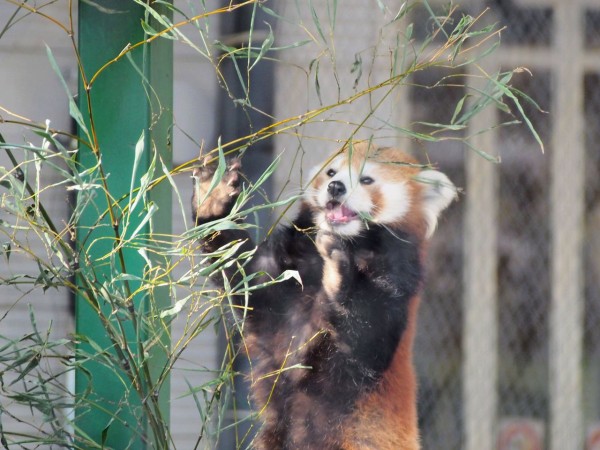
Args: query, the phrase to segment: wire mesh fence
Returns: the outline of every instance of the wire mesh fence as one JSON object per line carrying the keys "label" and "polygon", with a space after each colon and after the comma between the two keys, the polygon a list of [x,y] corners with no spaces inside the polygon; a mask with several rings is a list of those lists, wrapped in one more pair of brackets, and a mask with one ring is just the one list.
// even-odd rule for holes
{"label": "wire mesh fence", "polygon": [[[498,66],[520,60],[534,75],[523,74],[514,80],[514,86],[534,98],[545,113],[529,109],[527,113],[546,145],[546,155],[539,152],[538,145],[525,128],[506,128],[498,130],[495,141],[501,161],[498,168],[497,215],[498,219],[497,240],[497,316],[498,328],[497,345],[498,371],[497,375],[496,446],[509,449],[511,445],[538,445],[532,448],[550,448],[551,407],[550,364],[550,316],[552,311],[551,254],[553,228],[550,220],[552,175],[549,162],[555,152],[569,152],[568,148],[553,145],[553,107],[557,92],[555,66],[539,59],[535,52],[542,54],[554,45],[556,33],[572,33],[573,30],[557,29],[556,12],[552,5],[539,2],[532,6],[510,1],[488,1],[491,16],[507,27],[502,34],[503,50],[497,61]],[[420,397],[419,404],[424,448],[464,449],[462,349],[463,329],[462,297],[464,292],[463,277],[463,205],[458,204],[445,217],[438,235],[431,245],[426,292],[421,306],[416,351],[416,362],[420,375]],[[588,73],[584,80],[571,80],[583,89],[585,101],[586,165],[585,309],[582,330],[573,329],[573,333],[584,333],[583,374],[583,402],[585,430],[596,430],[598,421],[598,327],[600,296],[598,285],[598,194],[598,102],[597,89],[599,82],[597,73]],[[447,74],[430,70],[413,74],[404,105],[407,111],[402,117],[410,123],[425,121],[442,123],[452,116],[454,106],[464,93],[459,80],[454,87],[433,86]],[[401,141],[401,145],[412,149],[415,155],[431,157],[469,196],[469,183],[464,174],[464,152],[447,142],[443,145]],[[598,10],[588,8],[584,10],[583,48],[593,49],[598,47]],[[424,39],[433,20],[425,7],[414,9],[408,22],[415,23],[415,37]],[[357,41],[350,38],[337,43],[338,55],[351,54]],[[471,8],[482,7],[478,2],[471,2]],[[533,63],[522,56],[531,53]],[[322,83],[321,90],[332,88]],[[575,391],[565,395],[579,395]]]}
{"label": "wire mesh fence", "polygon": [[[585,160],[585,199],[571,199],[585,202],[584,229],[571,231],[581,236],[583,265],[581,298],[568,299],[583,306],[578,328],[566,331],[581,336],[583,348],[580,370],[583,391],[562,392],[566,396],[582,398],[579,403],[586,450],[593,450],[600,431],[600,221],[600,65],[592,61],[600,46],[600,9],[578,4],[583,26],[579,29],[559,29],[557,2],[496,0],[483,2],[473,0],[456,11],[457,18],[463,13],[477,14],[488,5],[490,21],[506,25],[500,50],[493,56],[494,70],[511,69],[515,63],[528,68],[511,81],[512,87],[536,100],[542,111],[525,105],[525,112],[545,145],[545,155],[526,125],[495,129],[491,156],[498,156],[496,198],[480,213],[496,215],[496,227],[488,232],[497,244],[493,255],[496,279],[495,316],[496,320],[494,358],[497,362],[494,396],[497,400],[493,415],[495,449],[552,448],[553,398],[552,378],[554,350],[551,345],[553,300],[552,245],[556,224],[550,220],[555,201],[550,188],[555,176],[550,163],[557,153],[572,151],[554,136],[557,91],[564,89],[582,90],[583,109],[577,112],[583,121]],[[274,198],[295,193],[306,180],[306,170],[355,132],[356,139],[377,136],[377,144],[403,146],[423,162],[437,164],[457,186],[464,188],[459,201],[444,216],[429,249],[426,285],[420,312],[414,360],[419,374],[419,419],[423,449],[467,450],[466,407],[464,299],[466,290],[465,213],[475,182],[465,170],[467,156],[473,151],[462,143],[471,130],[444,130],[449,138],[437,143],[423,139],[433,125],[451,122],[457,106],[470,91],[466,70],[435,67],[417,71],[398,90],[388,95],[377,91],[333,110],[274,137],[276,155],[285,150],[274,183]],[[346,2],[335,16],[333,2],[324,0],[309,2],[311,8],[292,0],[278,3],[277,14],[286,19],[276,22],[275,37],[280,46],[291,46],[291,51],[280,54],[274,75],[274,116],[279,119],[297,116],[347,98],[394,75],[396,63],[432,36],[444,6],[435,2],[421,2],[399,21],[389,21],[405,2]],[[557,68],[562,59],[552,50],[560,33],[581,33],[583,77],[558,86]],[[212,387],[195,380],[192,372],[218,366],[216,362],[192,361],[177,393],[182,396],[196,389],[206,395]],[[190,431],[187,412],[179,408],[174,416],[185,439],[174,438],[184,449],[196,443],[198,433]],[[312,54],[297,44],[309,36],[319,43]],[[214,348],[201,352],[199,358],[214,358],[215,340],[207,339],[201,345]],[[515,117],[498,114],[497,123],[512,121]],[[432,41],[443,42],[443,33],[437,33]],[[328,31],[324,23],[337,25]],[[184,359],[181,371],[188,369]]]}
{"label": "wire mesh fence", "polygon": [[[584,370],[584,383],[586,390],[583,401],[585,422],[589,427],[589,441],[598,442],[598,425],[594,426],[600,420],[600,388],[598,388],[600,377],[600,329],[598,325],[600,318],[600,152],[598,144],[600,140],[600,126],[598,120],[600,113],[600,96],[598,90],[600,83],[600,71],[586,74],[584,81],[585,103],[585,141],[587,161],[586,166],[586,209],[584,247],[585,275],[584,340],[583,366]],[[594,14],[587,13],[591,21],[595,16],[596,30],[600,29],[599,11]],[[598,47],[597,33],[595,42],[591,37],[587,42]]]}
{"label": "wire mesh fence", "polygon": [[[546,156],[535,151],[536,143],[521,129],[500,129],[495,141],[502,161],[499,166],[497,276],[498,289],[497,308],[498,328],[497,445],[502,448],[536,443],[534,448],[551,448],[549,429],[552,425],[550,376],[550,316],[552,311],[551,278],[551,246],[553,229],[550,220],[552,175],[549,162],[555,152],[571,152],[552,137],[553,123],[552,109],[557,88],[555,66],[523,62],[535,75],[516,78],[513,85],[535,98],[546,113],[528,112],[544,142],[560,144],[546,146]],[[446,364],[453,354],[460,359],[460,340],[451,339],[461,331],[459,307],[461,300],[459,264],[450,266],[457,280],[449,280],[443,272],[449,268],[438,261],[439,255],[450,264],[460,263],[460,247],[451,252],[456,256],[447,258],[451,244],[433,244],[429,280],[441,280],[440,291],[453,299],[454,309],[448,307],[429,289],[421,313],[421,348],[431,352],[427,359],[437,360],[439,354],[443,358],[436,368],[428,364],[422,369],[421,412],[423,416],[423,440],[426,448],[465,448],[458,418],[447,419],[443,405],[445,395],[455,399],[452,412],[461,415],[461,370],[456,370],[453,382],[437,381],[437,390],[430,387],[430,381],[447,372]],[[584,242],[585,264],[585,307],[580,329],[570,330],[575,334],[584,333],[584,351],[582,360],[584,425],[587,434],[586,449],[597,445],[598,407],[597,323],[600,298],[597,283],[597,242],[600,231],[597,220],[599,151],[598,146],[598,74],[587,73],[584,79],[572,81],[585,97],[585,115],[586,221]],[[511,61],[525,46],[531,54],[553,44],[552,34],[571,31],[553,29],[555,12],[551,6],[522,7],[512,2],[491,2],[492,11],[508,28],[503,34],[504,49],[501,57]],[[585,13],[584,48],[597,48],[597,10],[586,9]],[[452,223],[450,218],[441,241],[457,234],[447,228],[461,227],[460,221]],[[454,333],[448,333],[440,322],[456,324]],[[443,102],[433,100],[431,110],[443,108]],[[577,389],[565,395],[579,396]],[[438,326],[426,328],[428,320]],[[433,352],[427,344],[435,342]],[[469,181],[464,186],[468,196]],[[417,351],[417,361],[424,353]],[[449,338],[436,340],[446,334]],[[572,298],[575,303],[584,299]]]}
{"label": "wire mesh fence", "polygon": [[[498,413],[500,417],[532,417],[548,424],[549,416],[548,393],[548,359],[550,296],[550,253],[549,194],[547,182],[550,178],[547,158],[533,150],[535,143],[517,131],[513,132],[501,132],[498,137],[501,147],[502,162],[499,177],[499,208],[498,273],[499,367],[498,382],[499,400]],[[522,77],[518,86],[546,103],[550,100],[550,79],[547,73],[536,72],[534,83],[530,77]],[[550,138],[549,117],[543,114],[532,114],[544,142],[548,142]],[[545,104],[541,107],[548,111],[550,104]]]}

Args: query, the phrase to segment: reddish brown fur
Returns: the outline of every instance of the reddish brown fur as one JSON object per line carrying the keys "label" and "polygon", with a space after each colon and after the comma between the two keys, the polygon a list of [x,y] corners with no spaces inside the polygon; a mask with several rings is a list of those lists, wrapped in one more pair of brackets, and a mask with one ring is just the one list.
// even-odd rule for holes
{"label": "reddish brown fur", "polygon": [[417,410],[417,383],[413,363],[412,349],[415,334],[419,297],[415,296],[410,300],[408,325],[396,351],[391,365],[385,373],[377,389],[358,403],[355,413],[348,418],[345,424],[343,450],[420,450]]}

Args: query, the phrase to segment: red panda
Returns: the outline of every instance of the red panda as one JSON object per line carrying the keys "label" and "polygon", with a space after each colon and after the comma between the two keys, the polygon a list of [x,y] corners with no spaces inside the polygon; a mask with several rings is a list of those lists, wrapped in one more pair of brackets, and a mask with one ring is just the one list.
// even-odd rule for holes
{"label": "red panda", "polygon": [[[417,310],[423,275],[422,261],[426,242],[435,229],[438,216],[456,196],[456,189],[445,175],[435,170],[423,169],[410,157],[396,149],[376,147],[363,141],[348,145],[313,172],[312,180],[301,201],[298,215],[290,226],[283,227],[255,249],[254,256],[244,268],[246,273],[262,273],[273,279],[287,270],[298,271],[302,284],[292,279],[252,292],[247,306],[244,326],[245,346],[253,363],[252,384],[253,398],[262,420],[262,426],[253,444],[256,450],[415,450],[420,448],[416,404],[417,383],[411,359]],[[209,190],[215,168],[201,167],[194,171],[193,217],[197,225],[226,216],[240,192],[240,163],[234,160],[217,189]],[[240,253],[254,248],[246,231],[238,228],[218,232],[204,240],[203,247],[209,252],[235,240],[241,240]],[[236,269],[229,267],[226,277],[236,278]]]}

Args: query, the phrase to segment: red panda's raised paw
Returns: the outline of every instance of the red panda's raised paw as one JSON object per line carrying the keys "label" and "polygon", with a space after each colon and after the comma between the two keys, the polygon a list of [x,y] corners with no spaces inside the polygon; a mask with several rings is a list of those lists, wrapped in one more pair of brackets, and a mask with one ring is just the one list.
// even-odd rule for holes
{"label": "red panda's raised paw", "polygon": [[324,259],[330,259],[339,261],[347,259],[347,253],[348,243],[338,234],[323,230],[319,230],[316,236],[316,246],[319,253]]}
{"label": "red panda's raised paw", "polygon": [[214,177],[218,166],[214,163],[210,163],[210,165],[205,158],[201,161],[201,165],[195,168],[192,175],[193,183],[192,211],[195,224],[198,225],[223,218],[229,214],[241,191],[241,182],[242,178],[241,169],[241,163],[239,159],[232,159],[228,161],[226,170],[222,177],[215,186],[212,186]]}

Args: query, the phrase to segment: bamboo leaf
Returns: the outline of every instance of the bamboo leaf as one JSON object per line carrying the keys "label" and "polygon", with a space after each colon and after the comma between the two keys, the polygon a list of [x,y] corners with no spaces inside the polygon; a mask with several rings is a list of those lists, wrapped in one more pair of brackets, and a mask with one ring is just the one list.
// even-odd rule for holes
{"label": "bamboo leaf", "polygon": [[398,11],[390,23],[393,23],[403,18],[416,4],[416,3],[411,4],[413,5],[408,5],[408,1],[404,1],[400,6]]}
{"label": "bamboo leaf", "polygon": [[540,137],[535,128],[523,109],[522,105],[517,97],[508,86],[501,81],[491,78],[491,80],[498,88],[501,92],[513,101],[513,102],[534,138],[538,143],[540,147],[542,152],[544,152],[544,145]]}
{"label": "bamboo leaf", "polygon": [[417,121],[416,124],[418,124],[433,128],[452,131],[458,131],[463,130],[468,127],[467,126],[463,124],[451,124],[433,123],[421,121]]}
{"label": "bamboo leaf", "polygon": [[226,171],[227,165],[224,154],[223,149],[221,145],[221,140],[219,137],[218,144],[218,165],[216,170],[212,178],[211,183],[209,187],[205,196],[200,203],[203,203],[208,197],[211,193],[221,181]]}
{"label": "bamboo leaf", "polygon": [[452,117],[450,123],[454,124],[458,115],[462,110],[464,103],[467,98],[469,98],[469,95],[467,94],[460,99],[456,106]]}
{"label": "bamboo leaf", "polygon": [[[142,132],[136,143],[134,153],[134,159],[132,169],[131,177],[129,194],[129,198],[132,198],[134,189],[135,181],[137,178],[137,172],[142,155],[143,154],[146,142],[145,136],[145,132],[143,129]],[[135,208],[139,201],[141,197],[140,193],[143,189],[140,189],[134,201],[129,209],[131,213]]]}
{"label": "bamboo leaf", "polygon": [[494,163],[500,163],[499,157],[495,157],[484,151],[480,149],[475,147],[469,142],[465,140],[465,145],[470,149],[488,161]]}
{"label": "bamboo leaf", "polygon": [[151,202],[149,206],[148,210],[139,224],[133,232],[129,238],[130,239],[134,239],[146,225],[150,220],[154,214],[158,211],[158,208],[154,202]]}
{"label": "bamboo leaf", "polygon": [[323,31],[320,20],[317,13],[312,0],[308,0],[310,1],[308,2],[313,21],[317,29],[317,31],[322,40],[323,44],[327,44],[327,40]]}
{"label": "bamboo leaf", "polygon": [[76,103],[65,80],[59,67],[49,46],[46,44],[46,49],[48,58],[51,66],[54,71],[57,75],[67,95],[68,99],[70,116],[72,117],[80,128],[86,135],[89,141],[90,139],[89,132],[85,123],[83,116]]}
{"label": "bamboo leaf", "polygon": [[10,242],[6,242],[2,244],[2,250],[6,259],[7,263],[9,260],[11,255],[12,249],[11,243]]}
{"label": "bamboo leaf", "polygon": [[252,70],[256,65],[263,57],[263,56],[267,54],[271,48],[274,42],[274,37],[273,32],[271,27],[267,22],[267,26],[269,27],[269,32],[265,40],[264,40],[259,53],[252,65],[250,66],[249,70]]}

